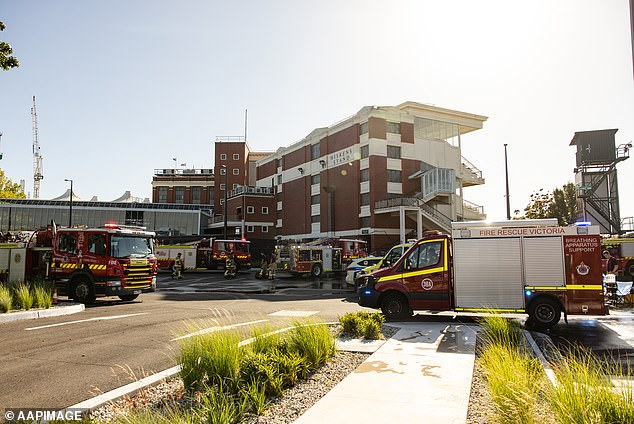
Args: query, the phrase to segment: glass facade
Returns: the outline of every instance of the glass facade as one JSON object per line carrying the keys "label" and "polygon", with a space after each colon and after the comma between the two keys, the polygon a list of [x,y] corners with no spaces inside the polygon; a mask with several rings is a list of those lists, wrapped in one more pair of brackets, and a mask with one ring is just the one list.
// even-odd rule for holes
{"label": "glass facade", "polygon": [[[171,229],[174,235],[199,235],[207,224],[203,219],[200,209],[186,205],[177,206],[157,204],[132,204],[97,202],[100,204],[90,206],[91,202],[73,202],[72,225],[96,228],[108,223],[141,225],[152,231]],[[29,231],[48,226],[53,220],[58,225],[67,226],[69,222],[69,203],[62,201],[45,201],[39,202],[34,200],[12,201],[3,200],[0,204],[0,231]]]}

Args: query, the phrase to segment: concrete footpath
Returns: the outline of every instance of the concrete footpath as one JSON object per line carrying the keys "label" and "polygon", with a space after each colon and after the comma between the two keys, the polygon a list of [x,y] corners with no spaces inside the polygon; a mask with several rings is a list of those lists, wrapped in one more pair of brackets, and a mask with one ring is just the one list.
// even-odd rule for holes
{"label": "concrete footpath", "polygon": [[466,419],[475,357],[474,353],[477,325],[452,324],[431,322],[427,323],[389,323],[401,329],[354,371],[300,417],[295,423],[302,424],[350,422],[375,423],[400,422],[435,423],[464,423]]}

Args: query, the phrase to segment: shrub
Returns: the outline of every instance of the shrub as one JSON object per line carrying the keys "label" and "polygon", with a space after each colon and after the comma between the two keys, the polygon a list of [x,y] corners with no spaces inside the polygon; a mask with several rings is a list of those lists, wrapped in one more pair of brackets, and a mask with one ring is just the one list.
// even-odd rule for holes
{"label": "shrub", "polygon": [[497,344],[488,344],[482,352],[480,359],[486,377],[487,385],[490,391],[498,420],[502,423],[536,423],[541,421],[537,414],[535,406],[539,400],[539,394],[544,382],[544,377],[541,365],[538,360],[522,355],[518,349],[512,346]]}
{"label": "shrub", "polygon": [[290,332],[288,339],[288,349],[306,358],[311,370],[315,369],[326,362],[336,352],[335,342],[327,326],[323,324],[308,323],[306,326],[300,323],[296,323],[294,328]]}
{"label": "shrub", "polygon": [[29,287],[25,284],[17,284],[14,288],[13,294],[15,306],[19,309],[30,310],[33,305],[33,299],[30,292]]}
{"label": "shrub", "polygon": [[631,381],[625,384],[623,388],[615,388],[608,375],[621,376],[625,373],[619,366],[611,366],[604,362],[599,360],[589,352],[578,349],[567,354],[554,369],[557,380],[557,385],[550,388],[548,398],[551,404],[552,409],[556,412],[559,422],[564,423],[590,422],[607,423],[634,423],[634,388]]}
{"label": "shrub", "polygon": [[197,335],[181,341],[181,351],[177,362],[182,366],[181,373],[185,388],[189,390],[200,389],[205,386],[211,386],[215,384],[235,384],[239,375],[242,349],[238,345],[239,337],[236,333],[225,331]]}
{"label": "shrub", "polygon": [[0,285],[0,311],[4,313],[9,312],[12,308],[13,299],[11,289],[5,285]]}
{"label": "shrub", "polygon": [[249,406],[251,411],[257,415],[261,415],[264,411],[267,404],[266,399],[265,388],[266,388],[265,384],[257,381],[252,381],[247,384],[244,392],[244,396],[249,402]]}
{"label": "shrub", "polygon": [[361,312],[347,313],[343,315],[339,318],[342,329],[342,334],[354,337],[363,337],[367,339],[375,340],[381,338],[381,327],[385,319],[382,313],[371,313],[360,311]]}
{"label": "shrub", "polygon": [[32,292],[33,298],[33,302],[35,307],[43,308],[47,309],[51,307],[52,303],[52,291],[43,284],[37,284],[33,286]]}
{"label": "shrub", "polygon": [[494,313],[481,319],[480,322],[483,332],[485,345],[497,345],[519,347],[524,339],[520,325],[518,321],[505,318],[497,314]]}

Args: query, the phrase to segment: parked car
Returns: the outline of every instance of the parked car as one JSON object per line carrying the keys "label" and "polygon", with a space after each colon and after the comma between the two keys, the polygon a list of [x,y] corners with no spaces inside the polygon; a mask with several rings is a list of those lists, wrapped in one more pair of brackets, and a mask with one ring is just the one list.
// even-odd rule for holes
{"label": "parked car", "polygon": [[354,260],[347,266],[346,271],[346,276],[345,280],[348,285],[354,285],[357,274],[364,269],[368,267],[376,264],[384,258],[381,257],[369,256],[362,258],[358,258]]}
{"label": "parked car", "polygon": [[385,256],[381,258],[381,260],[363,269],[362,272],[364,274],[368,274],[378,269],[379,269],[391,266],[398,261],[405,252],[412,246],[413,242],[410,241],[405,243],[396,245],[391,248]]}

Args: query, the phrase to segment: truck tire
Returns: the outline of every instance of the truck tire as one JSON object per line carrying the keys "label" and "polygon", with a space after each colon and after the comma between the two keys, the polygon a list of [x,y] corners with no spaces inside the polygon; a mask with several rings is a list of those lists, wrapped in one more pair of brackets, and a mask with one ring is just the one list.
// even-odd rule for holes
{"label": "truck tire", "polygon": [[536,328],[548,329],[554,326],[559,322],[561,315],[561,306],[557,300],[547,297],[541,297],[531,302],[529,309],[529,318]]}
{"label": "truck tire", "polygon": [[136,299],[139,295],[138,294],[136,295],[121,295],[117,296],[122,300],[125,301],[131,301]]}
{"label": "truck tire", "polygon": [[390,320],[407,318],[410,315],[408,302],[406,298],[401,294],[397,293],[389,293],[385,295],[381,301],[381,309],[386,318]]}
{"label": "truck tire", "polygon": [[71,292],[73,300],[79,303],[89,304],[94,303],[96,298],[94,285],[89,277],[81,276],[74,279],[72,283],[72,288]]}
{"label": "truck tire", "polygon": [[320,264],[314,264],[311,270],[311,276],[314,277],[320,277],[322,273],[322,268]]}

